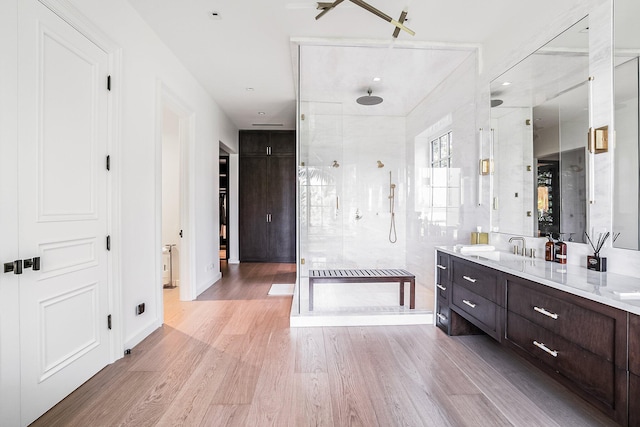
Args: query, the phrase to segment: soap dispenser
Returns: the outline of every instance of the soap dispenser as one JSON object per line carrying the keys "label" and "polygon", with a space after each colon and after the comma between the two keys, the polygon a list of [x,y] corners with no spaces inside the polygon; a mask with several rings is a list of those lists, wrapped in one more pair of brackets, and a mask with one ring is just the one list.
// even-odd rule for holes
{"label": "soap dispenser", "polygon": [[558,241],[554,242],[555,256],[555,262],[562,264],[567,264],[567,246],[563,239],[562,234],[564,233],[559,233]]}
{"label": "soap dispenser", "polygon": [[547,235],[548,240],[545,244],[545,260],[548,261],[554,261],[555,259],[554,243],[551,234]]}

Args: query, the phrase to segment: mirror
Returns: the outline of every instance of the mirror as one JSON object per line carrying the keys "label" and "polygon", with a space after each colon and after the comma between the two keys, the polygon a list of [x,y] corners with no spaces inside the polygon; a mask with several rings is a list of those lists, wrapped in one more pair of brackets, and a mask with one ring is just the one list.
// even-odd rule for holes
{"label": "mirror", "polygon": [[589,63],[588,16],[580,21],[497,78],[491,84],[491,119],[494,162],[492,205],[492,231],[535,237],[563,233],[565,241],[584,242],[584,233],[587,229],[587,134],[589,127]]}
{"label": "mirror", "polygon": [[640,249],[639,180],[639,70],[640,42],[640,27],[636,24],[640,11],[640,3],[636,0],[616,0],[614,22],[615,35],[614,82],[615,86],[614,99],[615,135],[613,203],[613,234],[620,233],[613,243],[613,247],[636,250]]}

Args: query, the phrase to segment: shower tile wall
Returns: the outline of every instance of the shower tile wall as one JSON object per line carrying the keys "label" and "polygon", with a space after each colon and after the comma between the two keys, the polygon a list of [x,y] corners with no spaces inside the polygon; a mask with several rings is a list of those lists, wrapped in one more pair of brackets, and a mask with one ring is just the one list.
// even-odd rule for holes
{"label": "shower tile wall", "polygon": [[[407,146],[408,182],[411,187],[407,199],[407,220],[407,268],[416,275],[417,282],[428,294],[433,288],[435,248],[440,245],[452,245],[469,242],[471,232],[479,226],[488,231],[490,211],[487,207],[487,198],[482,199],[482,206],[478,205],[478,168],[480,134],[475,122],[476,108],[476,53],[470,53],[468,58],[433,92],[407,117]],[[453,142],[451,168],[445,185],[449,193],[445,208],[422,204],[419,193],[432,190],[442,183],[425,181],[419,168],[428,163],[427,152],[424,147],[433,137],[437,137],[450,130]],[[488,193],[488,180],[481,182],[484,192]],[[428,298],[427,302],[432,310],[433,298]],[[440,216],[433,215],[438,209],[442,210]]]}

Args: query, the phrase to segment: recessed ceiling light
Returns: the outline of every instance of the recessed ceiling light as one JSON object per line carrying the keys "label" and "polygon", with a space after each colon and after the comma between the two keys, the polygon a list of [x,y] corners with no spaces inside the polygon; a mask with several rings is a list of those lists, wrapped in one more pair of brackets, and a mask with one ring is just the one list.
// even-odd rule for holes
{"label": "recessed ceiling light", "polygon": [[506,81],[502,83],[503,86],[507,86],[511,85],[511,82]]}
{"label": "recessed ceiling light", "polygon": [[267,113],[260,111],[259,110],[258,115],[264,115]]}
{"label": "recessed ceiling light", "polygon": [[252,87],[246,87],[246,91],[253,91],[256,90]]}
{"label": "recessed ceiling light", "polygon": [[375,82],[380,82],[382,79],[379,77],[374,77],[373,80]]}
{"label": "recessed ceiling light", "polygon": [[209,13],[209,17],[214,20],[221,20],[222,18],[219,12],[215,11]]}

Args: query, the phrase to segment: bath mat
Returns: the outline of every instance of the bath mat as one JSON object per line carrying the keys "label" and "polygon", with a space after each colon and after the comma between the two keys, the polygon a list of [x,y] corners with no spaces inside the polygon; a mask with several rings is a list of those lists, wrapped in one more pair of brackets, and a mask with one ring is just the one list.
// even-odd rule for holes
{"label": "bath mat", "polygon": [[294,291],[294,284],[272,284],[272,285],[268,293],[268,295],[277,296],[289,295],[293,295]]}

